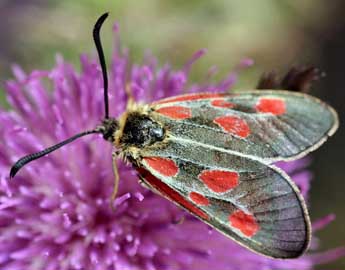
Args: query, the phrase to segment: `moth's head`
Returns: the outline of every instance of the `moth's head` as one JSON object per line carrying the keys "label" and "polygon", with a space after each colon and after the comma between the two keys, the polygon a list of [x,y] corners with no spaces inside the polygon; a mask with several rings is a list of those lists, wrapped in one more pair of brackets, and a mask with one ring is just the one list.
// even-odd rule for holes
{"label": "moth's head", "polygon": [[154,143],[158,141],[162,141],[165,136],[165,131],[161,124],[156,121],[152,119],[147,115],[136,112],[130,112],[127,116],[124,125],[123,129],[121,132],[121,136],[119,140],[120,145],[133,146],[141,148]]}
{"label": "moth's head", "polygon": [[114,136],[115,132],[119,129],[119,125],[118,121],[114,118],[105,118],[102,122],[102,123],[98,128],[98,129],[103,136],[104,139],[113,143],[114,141]]}

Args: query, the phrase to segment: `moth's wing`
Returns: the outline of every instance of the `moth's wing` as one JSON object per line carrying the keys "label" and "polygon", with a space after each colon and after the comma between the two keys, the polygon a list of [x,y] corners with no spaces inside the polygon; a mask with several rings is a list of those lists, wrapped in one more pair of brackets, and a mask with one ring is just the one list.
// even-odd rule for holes
{"label": "moth's wing", "polygon": [[152,104],[152,117],[163,123],[170,136],[182,138],[221,148],[227,149],[246,156],[255,157],[268,163],[281,160],[292,160],[303,156],[320,146],[324,141],[336,131],[338,124],[337,114],[331,107],[314,97],[300,93],[276,90],[255,90],[233,94],[220,94],[204,93],[179,96],[166,99]]}
{"label": "moth's wing", "polygon": [[304,201],[294,184],[290,181],[287,175],[272,166],[268,166],[252,159],[196,144],[172,140],[168,142],[145,148],[138,153],[142,157],[136,160],[141,177],[150,187],[176,203],[224,234],[250,249],[270,257],[279,258],[292,258],[300,256],[307,249],[310,239],[310,222]]}

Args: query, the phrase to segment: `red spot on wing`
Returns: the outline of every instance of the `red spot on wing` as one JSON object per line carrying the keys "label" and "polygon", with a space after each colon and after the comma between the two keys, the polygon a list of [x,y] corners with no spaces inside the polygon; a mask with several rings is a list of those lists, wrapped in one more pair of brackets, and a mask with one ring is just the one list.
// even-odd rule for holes
{"label": "red spot on wing", "polygon": [[226,108],[232,108],[236,105],[223,99],[216,99],[211,102],[211,105],[215,107]]}
{"label": "red spot on wing", "polygon": [[237,210],[229,216],[229,220],[232,227],[239,229],[243,234],[249,237],[251,237],[256,234],[256,233],[259,229],[260,228],[253,215],[249,214],[247,214],[241,210]]}
{"label": "red spot on wing", "polygon": [[285,113],[286,111],[286,104],[284,100],[283,99],[275,98],[260,98],[255,107],[258,112],[265,113],[271,113],[275,115],[280,115]]}
{"label": "red spot on wing", "polygon": [[189,195],[190,199],[195,203],[201,206],[205,206],[209,205],[209,200],[204,196],[203,195],[196,192],[191,192]]}
{"label": "red spot on wing", "polygon": [[142,159],[148,164],[149,168],[150,167],[155,171],[164,176],[171,177],[176,176],[178,172],[178,167],[173,160],[167,158],[155,157],[146,157]]}
{"label": "red spot on wing", "polygon": [[218,124],[223,130],[229,133],[236,135],[240,137],[245,138],[250,134],[250,129],[246,121],[236,116],[222,116],[214,119],[214,123]]}
{"label": "red spot on wing", "polygon": [[186,101],[192,101],[196,100],[212,98],[218,97],[222,97],[226,94],[222,93],[193,93],[195,94],[190,94],[173,97],[161,100],[154,103],[155,104],[161,104],[173,102]]}
{"label": "red spot on wing", "polygon": [[218,193],[225,192],[237,186],[239,181],[239,176],[237,172],[224,171],[218,170],[205,170],[199,175],[199,179],[209,188],[213,191]]}
{"label": "red spot on wing", "polygon": [[187,119],[192,117],[192,113],[190,108],[185,107],[181,106],[168,106],[170,107],[165,107],[157,109],[156,112],[173,119],[179,119],[177,120],[183,119]]}
{"label": "red spot on wing", "polygon": [[209,219],[209,216],[203,211],[185,199],[184,197],[174,190],[146,170],[145,170],[141,168],[137,169],[139,173],[149,184],[163,195],[187,209],[192,213],[193,213],[203,219]]}

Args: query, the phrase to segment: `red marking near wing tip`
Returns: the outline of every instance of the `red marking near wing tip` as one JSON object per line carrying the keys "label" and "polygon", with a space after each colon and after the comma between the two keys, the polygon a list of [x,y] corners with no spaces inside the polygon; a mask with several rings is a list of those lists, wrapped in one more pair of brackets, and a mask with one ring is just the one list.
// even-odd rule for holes
{"label": "red marking near wing tip", "polygon": [[155,171],[164,176],[171,177],[176,176],[178,172],[178,167],[173,160],[167,158],[155,157],[146,157],[142,159]]}
{"label": "red marking near wing tip", "polygon": [[161,104],[173,102],[186,101],[190,101],[204,99],[219,97],[221,97],[225,95],[224,93],[193,93],[195,94],[190,94],[179,96],[169,98],[158,101],[153,104]]}
{"label": "red marking near wing tip", "polygon": [[197,177],[213,191],[219,193],[225,192],[237,186],[239,181],[238,182],[239,176],[237,172],[224,171],[218,170],[205,170]]}
{"label": "red marking near wing tip", "polygon": [[214,119],[214,123],[218,124],[223,130],[229,133],[245,138],[250,135],[250,129],[246,121],[236,116],[221,116]]}
{"label": "red marking near wing tip", "polygon": [[165,107],[157,109],[156,112],[173,119],[178,119],[178,120],[191,118],[192,117],[192,113],[190,108],[185,107],[181,106],[168,106],[170,107]]}
{"label": "red marking near wing tip", "polygon": [[275,115],[280,115],[285,113],[286,111],[286,104],[284,100],[283,99],[275,98],[260,98],[257,103],[255,107],[258,112],[265,113],[271,113]]}
{"label": "red marking near wing tip", "polygon": [[231,226],[238,229],[245,235],[249,237],[251,237],[257,233],[257,232],[260,228],[253,215],[249,214],[247,214],[241,210],[236,210],[236,211],[231,214],[230,213],[229,219]]}
{"label": "red marking near wing tip", "polygon": [[191,192],[189,195],[190,199],[195,203],[201,206],[205,206],[209,205],[209,200],[204,196],[203,195],[196,192]]}
{"label": "red marking near wing tip", "polygon": [[211,102],[211,105],[215,107],[226,108],[232,108],[236,105],[235,104],[227,101],[223,99],[216,99]]}
{"label": "red marking near wing tip", "polygon": [[195,214],[195,215],[207,220],[209,219],[209,216],[203,211],[185,199],[184,197],[174,190],[146,170],[139,168],[138,171],[143,178],[158,191],[163,195],[176,202],[187,209],[191,212]]}

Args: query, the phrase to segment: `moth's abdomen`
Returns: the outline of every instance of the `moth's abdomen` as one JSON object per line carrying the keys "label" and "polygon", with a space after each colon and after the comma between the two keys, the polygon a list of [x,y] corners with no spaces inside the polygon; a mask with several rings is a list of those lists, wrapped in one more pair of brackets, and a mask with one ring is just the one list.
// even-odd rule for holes
{"label": "moth's abdomen", "polygon": [[135,112],[129,114],[126,120],[120,140],[120,144],[128,146],[134,146],[140,148],[150,145],[163,140],[165,136],[165,131],[163,127],[157,122],[152,119],[148,116],[140,113]]}

